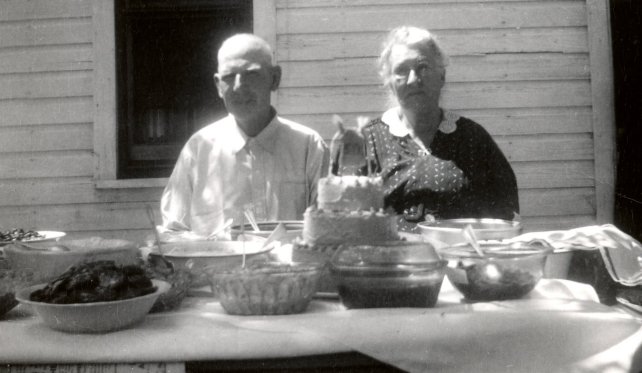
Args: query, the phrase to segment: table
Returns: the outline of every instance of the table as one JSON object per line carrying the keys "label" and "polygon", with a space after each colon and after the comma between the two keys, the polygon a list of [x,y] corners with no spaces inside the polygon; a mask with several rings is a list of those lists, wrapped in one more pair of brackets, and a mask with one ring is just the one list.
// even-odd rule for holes
{"label": "table", "polygon": [[185,361],[240,361],[248,359],[296,358],[357,352],[407,371],[444,371],[449,372],[482,371],[605,371],[639,371],[642,367],[642,321],[632,315],[596,302],[597,296],[590,286],[563,280],[542,280],[531,294],[524,300],[468,304],[463,303],[458,293],[445,280],[437,307],[430,309],[416,308],[345,310],[338,300],[315,299],[306,313],[300,315],[243,317],[226,315],[214,297],[188,297],[178,311],[148,315],[143,322],[130,329],[97,335],[88,334],[78,335],[63,333],[48,329],[23,306],[13,309],[0,324],[0,362],[15,364],[50,364],[147,363],[142,369],[158,366],[157,371],[183,371]]}

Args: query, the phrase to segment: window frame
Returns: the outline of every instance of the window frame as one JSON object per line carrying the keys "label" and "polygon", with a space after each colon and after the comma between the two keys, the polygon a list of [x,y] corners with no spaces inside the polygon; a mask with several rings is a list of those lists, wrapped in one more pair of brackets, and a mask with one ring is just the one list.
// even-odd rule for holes
{"label": "window frame", "polygon": [[[168,178],[117,179],[118,163],[118,129],[116,59],[115,10],[114,0],[92,0],[93,19],[94,73],[94,163],[95,167],[94,180],[97,188],[127,188],[164,187]],[[253,17],[254,33],[263,38],[276,49],[276,0],[253,0]],[[276,107],[276,95],[273,95],[273,103]]]}

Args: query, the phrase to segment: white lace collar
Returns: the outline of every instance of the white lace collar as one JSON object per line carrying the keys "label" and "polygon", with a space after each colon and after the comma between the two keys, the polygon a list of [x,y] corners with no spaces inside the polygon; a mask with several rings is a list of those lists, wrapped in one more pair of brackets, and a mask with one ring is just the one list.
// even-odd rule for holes
{"label": "white lace collar", "polygon": [[[382,116],[381,119],[389,128],[391,134],[398,137],[404,137],[411,134],[410,130],[406,124],[402,120],[399,106],[386,111]],[[443,110],[444,115],[439,127],[439,131],[448,134],[453,133],[457,128],[456,122],[459,120],[460,116],[453,112],[447,110]]]}

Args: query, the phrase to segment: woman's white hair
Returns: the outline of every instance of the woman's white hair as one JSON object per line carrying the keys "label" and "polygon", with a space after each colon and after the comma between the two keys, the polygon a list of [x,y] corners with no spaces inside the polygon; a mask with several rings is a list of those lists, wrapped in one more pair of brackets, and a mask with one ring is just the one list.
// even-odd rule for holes
{"label": "woman's white hair", "polygon": [[379,73],[385,85],[387,84],[391,75],[390,55],[393,47],[397,45],[416,46],[423,50],[429,56],[433,59],[434,63],[441,67],[446,67],[448,64],[448,58],[441,47],[436,36],[426,29],[410,26],[400,26],[390,31],[383,44],[382,51],[379,58]]}

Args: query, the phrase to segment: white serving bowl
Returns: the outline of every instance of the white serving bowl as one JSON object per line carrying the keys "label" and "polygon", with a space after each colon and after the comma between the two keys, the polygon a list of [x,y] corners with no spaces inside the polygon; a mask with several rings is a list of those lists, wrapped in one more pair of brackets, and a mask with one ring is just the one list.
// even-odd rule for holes
{"label": "white serving bowl", "polygon": [[[40,250],[27,249],[15,244],[11,244],[3,247],[9,266],[14,269],[24,269],[34,271],[34,283],[49,282],[63,273],[71,266],[86,262],[106,260],[113,261],[118,265],[138,264],[140,257],[140,251],[135,243],[119,239],[105,239],[97,237],[92,238],[41,242],[28,242],[28,246],[44,249]],[[70,251],[54,251],[46,249],[62,244]]]}
{"label": "white serving bowl", "polygon": [[[233,269],[242,265],[244,253],[246,257],[246,262],[263,261],[268,259],[267,253],[274,247],[263,247],[263,241],[182,241],[184,242],[171,242],[162,244],[163,256],[172,263],[176,269],[184,269],[192,273],[192,287],[201,287],[209,284],[208,276],[206,272],[215,273]],[[153,259],[157,260],[160,255],[158,248],[154,247],[149,255]]]}
{"label": "white serving bowl", "polygon": [[[297,238],[302,236],[303,226],[303,221],[269,221],[265,222],[258,222],[259,231],[255,231],[249,223],[244,224],[243,236],[256,236],[266,238],[275,230],[279,223],[283,224],[287,232],[278,240],[284,243],[290,243]],[[240,225],[231,226],[231,238],[236,241],[241,232]]]}
{"label": "white serving bowl", "polygon": [[46,325],[53,329],[73,333],[104,333],[126,328],[142,320],[152,307],[158,297],[172,286],[166,282],[158,280],[152,280],[153,285],[157,288],[155,292],[141,296],[122,300],[101,302],[65,304],[58,304],[39,302],[30,300],[30,296],[34,291],[44,288],[47,284],[36,285],[20,290],[16,295],[16,299],[20,302],[31,307]]}

